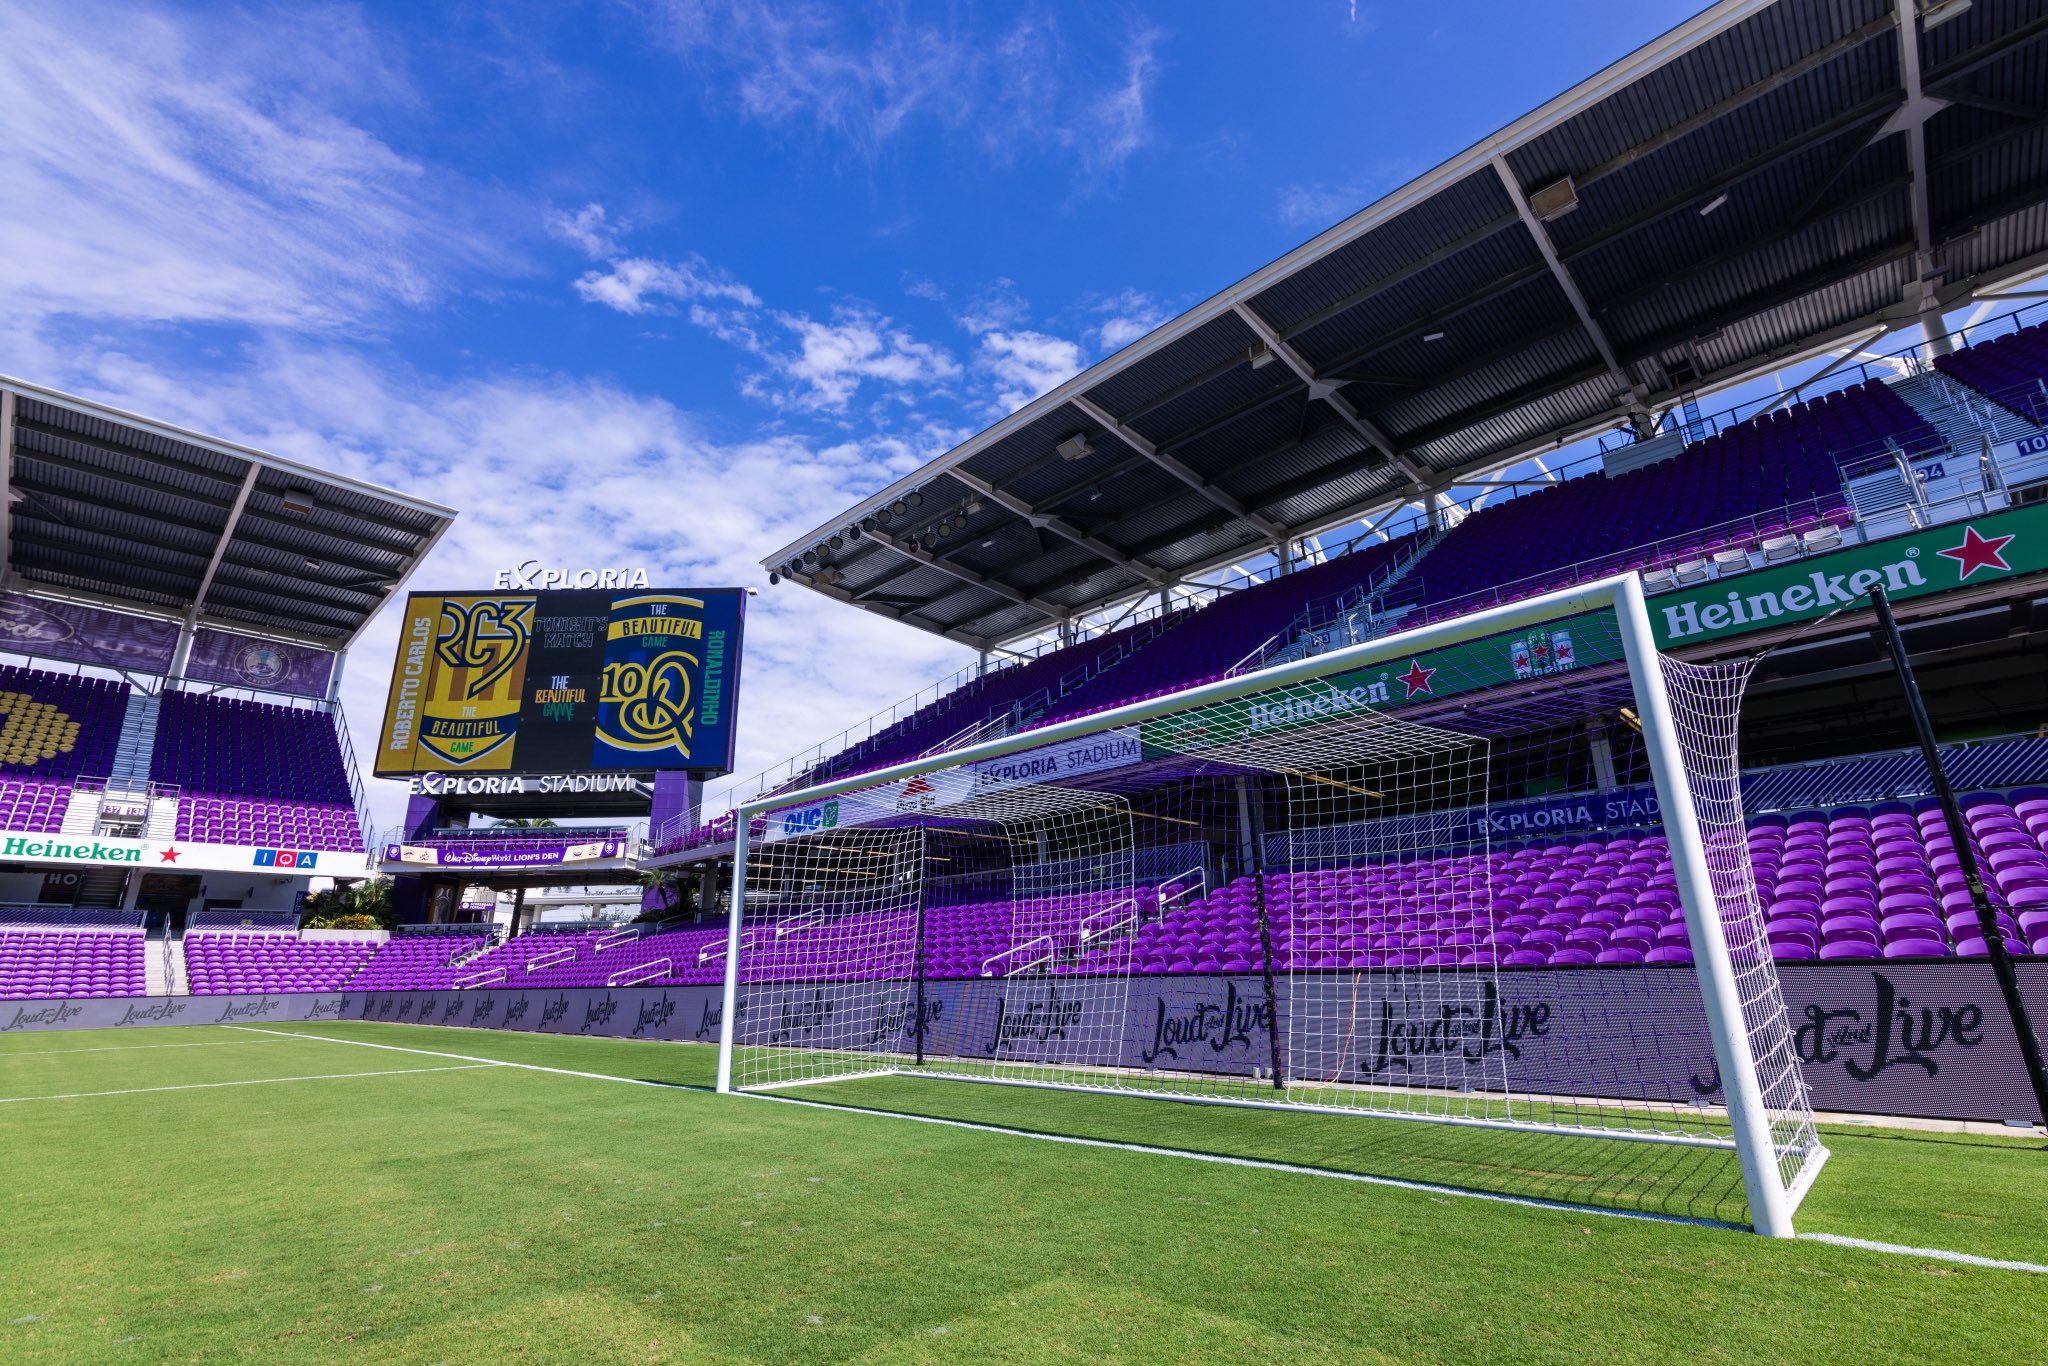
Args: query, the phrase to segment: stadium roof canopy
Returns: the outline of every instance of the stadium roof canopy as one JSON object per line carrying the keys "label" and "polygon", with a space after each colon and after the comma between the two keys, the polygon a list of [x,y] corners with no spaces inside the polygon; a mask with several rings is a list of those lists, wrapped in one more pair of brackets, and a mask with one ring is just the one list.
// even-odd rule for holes
{"label": "stadium roof canopy", "polygon": [[0,554],[7,588],[76,598],[339,649],[346,646],[426,554],[456,515],[453,509],[0,375],[0,481],[10,514],[0,521]]}
{"label": "stadium roof canopy", "polygon": [[978,647],[1010,640],[1438,491],[1528,454],[1661,412],[1682,397],[1902,326],[2048,264],[2048,10],[2031,0],[1804,0],[1726,0],[1081,374],[762,562],[827,595]]}

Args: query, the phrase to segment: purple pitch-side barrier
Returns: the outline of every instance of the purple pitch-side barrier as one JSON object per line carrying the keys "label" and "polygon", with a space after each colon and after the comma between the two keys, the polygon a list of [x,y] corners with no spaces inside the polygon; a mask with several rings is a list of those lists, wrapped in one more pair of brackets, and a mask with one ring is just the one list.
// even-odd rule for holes
{"label": "purple pitch-side barrier", "polygon": [[[1308,1074],[1397,1084],[1426,1057],[1433,1077],[1461,1061],[1479,1088],[1506,1068],[1517,1090],[1597,1090],[1593,1077],[1628,1077],[1644,1093],[1718,1100],[1717,1080],[1689,975],[1669,968],[1503,971],[1497,990],[1480,978],[1448,982],[1429,972],[1336,973],[1294,990],[1341,991],[1355,1034],[1291,1065]],[[2014,1037],[1987,962],[1781,964],[1779,971],[1804,1072],[1819,1110],[1997,1121],[2036,1119]],[[1050,1061],[1241,1075],[1268,1064],[1269,1022],[1256,975],[1131,978],[1117,1059],[1083,1056],[1089,1039],[1108,1037],[1082,979],[937,981],[926,984],[927,1055]],[[16,1002],[0,1005],[0,1031],[359,1019],[562,1034],[716,1043],[722,988],[707,986],[362,992]],[[743,986],[740,1001],[746,1043],[908,1051],[915,1026],[914,990],[906,984],[827,983]],[[2048,961],[2016,964],[2036,1018],[2048,1017]],[[1655,1047],[1645,1047],[1644,1027],[1653,1023]]]}

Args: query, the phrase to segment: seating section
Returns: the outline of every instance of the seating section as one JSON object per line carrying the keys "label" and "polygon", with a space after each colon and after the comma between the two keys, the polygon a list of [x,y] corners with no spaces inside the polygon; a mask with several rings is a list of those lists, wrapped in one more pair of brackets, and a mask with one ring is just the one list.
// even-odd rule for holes
{"label": "seating section", "polygon": [[1936,368],[2037,424],[2048,424],[2048,324],[2039,324],[1935,359]]}
{"label": "seating section", "polygon": [[0,925],[0,999],[27,999],[61,997],[129,997],[146,995],[145,936],[139,927],[32,926]]}
{"label": "seating section", "polygon": [[535,986],[553,984],[532,975],[556,963],[568,963],[586,958],[608,931],[593,930],[577,932],[555,931],[529,932],[500,944],[462,965],[450,980],[468,987]]}
{"label": "seating section", "polygon": [[60,829],[73,789],[69,782],[51,782],[10,776],[0,777],[0,829],[37,833],[52,833]]}
{"label": "seating section", "polygon": [[0,741],[0,773],[30,775],[47,780],[106,775],[110,771],[125,714],[129,689],[128,683],[10,666],[0,668],[0,710],[8,721]]}
{"label": "seating section", "polygon": [[369,940],[307,939],[290,932],[196,930],[186,935],[183,942],[190,991],[196,995],[240,993],[332,991],[340,988],[377,954],[379,944]]}
{"label": "seating section", "polygon": [[1226,595],[1195,611],[1180,628],[1051,704],[1042,719],[1047,722],[1102,710],[1204,683],[1227,675],[1270,644],[1283,645],[1296,624],[1323,624],[1358,602],[1419,546],[1426,535],[1418,530]]}
{"label": "seating section", "polygon": [[472,969],[454,960],[476,953],[497,932],[494,926],[482,925],[471,927],[447,927],[449,932],[424,934],[399,933],[378,947],[377,952],[347,984],[350,990],[392,990],[445,989]]}
{"label": "seating section", "polygon": [[1668,459],[1612,477],[1596,472],[1538,492],[1482,507],[1464,519],[1424,560],[1415,577],[1431,617],[1457,615],[1490,600],[1509,600],[1607,574],[1677,564],[1782,535],[1800,535],[1851,520],[1840,466],[1885,449],[1888,438],[1910,453],[1943,448],[1940,433],[1885,385],[1873,381],[1727,428]]}
{"label": "seating section", "polygon": [[153,780],[181,788],[177,837],[206,842],[321,850],[360,850],[364,845],[333,720],[324,712],[183,691],[164,692],[150,770]]}

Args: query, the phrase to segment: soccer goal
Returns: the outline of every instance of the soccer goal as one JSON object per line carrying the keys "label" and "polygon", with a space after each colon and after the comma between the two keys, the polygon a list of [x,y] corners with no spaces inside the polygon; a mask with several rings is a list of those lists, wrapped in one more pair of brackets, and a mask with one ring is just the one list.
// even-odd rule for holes
{"label": "soccer goal", "polygon": [[1483,1129],[1734,1151],[1752,1226],[1780,1237],[1824,1160],[1758,906],[1741,807],[1735,734],[1749,664],[1690,665],[1657,652],[1638,577],[1632,573],[1072,720],[1054,720],[958,750],[743,804],[738,825],[718,1068],[720,1090],[759,1090],[896,1075],[1341,1113]]}

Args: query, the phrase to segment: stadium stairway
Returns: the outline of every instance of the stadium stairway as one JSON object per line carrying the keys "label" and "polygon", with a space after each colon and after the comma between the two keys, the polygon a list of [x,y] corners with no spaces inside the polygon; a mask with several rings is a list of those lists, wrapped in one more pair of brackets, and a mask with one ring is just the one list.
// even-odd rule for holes
{"label": "stadium stairway", "polygon": [[108,776],[109,787],[129,791],[147,791],[161,703],[158,695],[135,690],[129,694],[119,737],[116,743],[112,768]]}

